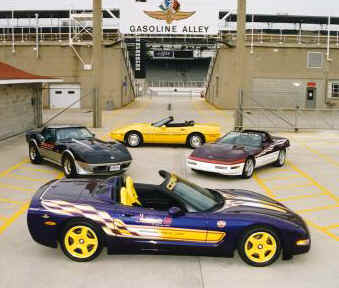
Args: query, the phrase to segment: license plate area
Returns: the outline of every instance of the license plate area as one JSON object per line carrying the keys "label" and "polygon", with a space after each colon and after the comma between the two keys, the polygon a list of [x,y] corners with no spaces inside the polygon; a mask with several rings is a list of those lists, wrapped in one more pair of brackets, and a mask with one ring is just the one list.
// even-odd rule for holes
{"label": "license plate area", "polygon": [[110,166],[109,169],[110,172],[120,171],[120,165],[112,165],[114,166]]}

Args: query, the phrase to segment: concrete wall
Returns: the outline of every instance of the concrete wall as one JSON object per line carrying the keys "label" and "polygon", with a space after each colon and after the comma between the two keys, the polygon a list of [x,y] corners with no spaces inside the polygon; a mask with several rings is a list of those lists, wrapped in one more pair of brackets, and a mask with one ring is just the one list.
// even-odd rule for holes
{"label": "concrete wall", "polygon": [[16,135],[30,129],[37,127],[39,121],[41,121],[41,111],[39,103],[41,100],[41,85],[37,84],[16,84],[14,85],[0,85],[0,140],[4,139],[11,136]]}
{"label": "concrete wall", "polygon": [[[50,76],[63,79],[65,83],[80,83],[82,91],[81,108],[92,108],[92,71],[85,71],[81,62],[71,48],[66,45],[61,45],[57,44],[47,44],[40,46],[39,53],[39,58],[36,57],[36,53],[33,46],[26,45],[16,46],[16,53],[13,54],[10,46],[0,46],[0,61],[14,66],[18,68],[34,74]],[[102,68],[103,70],[102,93],[104,109],[118,108],[131,102],[134,98],[133,90],[131,88],[131,83],[123,87],[123,82],[126,78],[129,83],[129,80],[123,57],[122,51],[119,45],[112,47],[104,47],[103,50],[104,63]],[[77,46],[76,49],[86,64],[92,63],[92,48],[87,46]],[[45,92],[44,104],[45,106],[49,103]]]}
{"label": "concrete wall", "polygon": [[[228,109],[233,109],[237,107],[239,93],[240,89],[239,82],[239,77],[245,77],[243,89],[244,93],[244,99],[251,97],[255,97],[263,102],[268,106],[273,105],[273,107],[287,105],[290,103],[297,103],[301,108],[305,107],[306,99],[306,89],[308,81],[317,83],[317,108],[339,107],[339,101],[335,99],[327,99],[328,87],[328,81],[335,80],[339,80],[339,49],[331,49],[331,62],[326,61],[326,52],[325,48],[303,47],[276,47],[255,47],[253,55],[250,52],[250,48],[248,47],[246,63],[246,72],[241,75],[237,72],[239,69],[237,61],[237,48],[222,48],[219,50],[209,88],[206,95],[206,100],[218,107]],[[308,52],[323,52],[323,68],[308,68],[307,64]],[[299,86],[295,86],[294,83],[299,83]]]}

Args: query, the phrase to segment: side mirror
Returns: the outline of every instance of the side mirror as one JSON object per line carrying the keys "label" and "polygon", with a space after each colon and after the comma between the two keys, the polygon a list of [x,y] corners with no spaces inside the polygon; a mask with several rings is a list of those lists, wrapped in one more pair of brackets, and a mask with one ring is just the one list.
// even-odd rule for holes
{"label": "side mirror", "polygon": [[182,216],[185,214],[183,210],[181,208],[177,207],[174,207],[170,208],[168,212],[170,216],[174,218]]}
{"label": "side mirror", "polygon": [[41,143],[41,142],[45,142],[45,138],[40,134],[38,134],[36,135],[37,141]]}

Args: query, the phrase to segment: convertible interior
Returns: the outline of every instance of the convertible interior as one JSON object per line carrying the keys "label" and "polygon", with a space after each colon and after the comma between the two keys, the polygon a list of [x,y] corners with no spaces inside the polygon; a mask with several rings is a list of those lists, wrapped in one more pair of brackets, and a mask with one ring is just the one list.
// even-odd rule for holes
{"label": "convertible interior", "polygon": [[144,184],[134,184],[131,177],[127,177],[122,180],[120,191],[121,192],[116,194],[117,199],[115,200],[126,206],[133,206],[140,207],[162,211],[167,211],[173,207],[179,207],[183,208],[181,204],[175,199],[166,194],[162,189],[161,186],[156,185]]}
{"label": "convertible interior", "polygon": [[174,117],[172,116],[169,117],[154,123],[152,123],[152,126],[157,127],[161,127],[165,126],[169,128],[174,128],[187,127],[191,127],[195,125],[195,121],[191,120],[192,121],[186,121],[182,123],[174,123]]}

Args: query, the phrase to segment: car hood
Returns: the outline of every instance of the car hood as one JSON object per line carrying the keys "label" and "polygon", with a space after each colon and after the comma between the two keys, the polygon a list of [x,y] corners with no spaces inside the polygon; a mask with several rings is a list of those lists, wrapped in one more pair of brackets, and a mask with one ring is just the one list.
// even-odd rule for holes
{"label": "car hood", "polygon": [[109,163],[114,163],[128,161],[132,160],[130,153],[124,145],[120,143],[112,142],[104,142],[100,140],[96,139],[92,139],[88,140],[73,140],[69,147],[73,151],[75,152],[77,160],[92,164]]}
{"label": "car hood", "polygon": [[216,143],[212,144],[206,144],[201,147],[196,149],[191,155],[191,157],[213,160],[229,162],[230,161],[245,160],[249,155],[253,155],[259,152],[261,150],[258,148],[254,148],[246,146],[235,145],[229,144],[223,144]]}
{"label": "car hood", "polygon": [[216,190],[215,191],[222,195],[225,201],[224,206],[218,211],[221,213],[227,213],[231,211],[244,212],[250,212],[266,214],[273,215],[289,215],[294,213],[281,203],[263,195],[253,192],[245,190]]}

